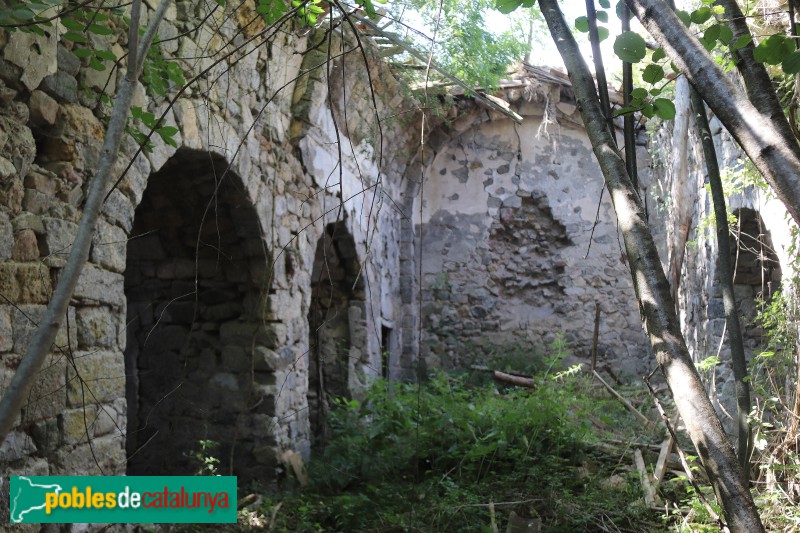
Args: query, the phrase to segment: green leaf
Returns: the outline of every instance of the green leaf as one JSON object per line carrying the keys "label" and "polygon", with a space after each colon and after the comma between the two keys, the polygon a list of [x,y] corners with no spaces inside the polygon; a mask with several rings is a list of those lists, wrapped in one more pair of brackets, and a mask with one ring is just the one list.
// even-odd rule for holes
{"label": "green leaf", "polygon": [[707,6],[703,6],[692,12],[690,16],[690,20],[696,24],[702,24],[709,20],[713,15],[711,8]]}
{"label": "green leaf", "polygon": [[31,20],[35,18],[35,13],[32,11],[24,7],[17,8],[13,12],[13,17],[17,19],[22,21]]}
{"label": "green leaf", "polygon": [[[374,5],[372,0],[362,0],[365,11],[370,19],[375,19],[377,15]],[[310,10],[315,13],[321,13],[325,11],[316,5],[320,2],[316,1],[310,5]]]}
{"label": "green leaf", "polygon": [[615,110],[611,116],[616,117],[631,113],[637,111],[638,109],[637,107],[629,106],[631,107],[626,107]]}
{"label": "green leaf", "polygon": [[113,52],[106,50],[96,50],[95,53],[98,58],[109,61],[116,62],[117,58],[115,54]]}
{"label": "green leaf", "polygon": [[85,35],[69,31],[62,35],[63,38],[69,41],[80,43],[86,43],[88,40]]}
{"label": "green leaf", "polygon": [[68,17],[61,18],[61,23],[69,30],[76,31],[74,32],[82,33],[84,29],[85,25],[72,18]]}
{"label": "green leaf", "polygon": [[597,31],[598,29],[598,38],[599,42],[601,42],[605,40],[609,37],[609,32],[608,28],[602,26],[598,26]]}
{"label": "green leaf", "polygon": [[79,58],[87,58],[92,57],[96,54],[92,50],[85,48],[76,48],[73,50],[73,54]]}
{"label": "green leaf", "polygon": [[602,8],[606,9],[610,8],[610,1],[608,0],[599,0],[599,4]]}
{"label": "green leaf", "polygon": [[688,28],[691,24],[691,16],[685,11],[676,8],[675,13],[678,17],[684,24]]}
{"label": "green leaf", "polygon": [[774,34],[761,42],[754,50],[754,59],[765,64],[775,65],[780,63],[790,54],[796,49],[791,39],[782,34]]}
{"label": "green leaf", "polygon": [[659,65],[651,64],[646,67],[642,73],[642,77],[643,81],[652,85],[660,81],[664,78],[664,69]]}
{"label": "green leaf", "polygon": [[616,39],[613,47],[616,54],[622,61],[630,63],[637,63],[646,57],[646,45],[644,39],[636,33],[631,31],[627,31],[620,34]]}
{"label": "green leaf", "polygon": [[106,66],[99,60],[98,59],[93,57],[90,61],[89,66],[93,69],[97,71],[102,71],[106,70]]}
{"label": "green leaf", "polygon": [[665,58],[666,58],[666,54],[663,48],[660,47],[653,52],[651,59],[651,61],[656,62],[660,61]]}
{"label": "green leaf", "polygon": [[[621,21],[623,18],[623,9],[626,7],[623,0],[619,0],[615,7],[615,11],[617,16]],[[628,9],[626,12],[628,20],[630,20],[633,18],[633,14]]]}
{"label": "green leaf", "polygon": [[177,147],[177,143],[172,137],[178,132],[178,128],[170,126],[165,126],[156,130],[156,131],[165,143],[173,147]]}
{"label": "green leaf", "polygon": [[114,32],[109,28],[102,25],[91,23],[88,27],[88,31],[97,35],[110,35]]}
{"label": "green leaf", "polygon": [[657,116],[664,120],[670,120],[674,119],[676,112],[675,106],[672,101],[664,98],[656,98],[653,103],[654,111]]}
{"label": "green leaf", "polygon": [[716,42],[720,34],[722,26],[721,24],[713,24],[705,30],[703,35],[703,39],[707,41]]}
{"label": "green leaf", "polygon": [[752,42],[752,36],[749,34],[739,36],[736,41],[736,42],[731,45],[731,51],[734,51],[746,46]]}
{"label": "green leaf", "polygon": [[785,74],[797,74],[800,70],[800,51],[794,51],[785,58],[782,62],[782,68]]}
{"label": "green leaf", "polygon": [[631,97],[634,99],[642,99],[648,96],[648,92],[646,89],[642,88],[634,88],[631,93]]}
{"label": "green leaf", "polygon": [[597,20],[607,24],[608,21],[608,13],[604,11],[597,11],[596,14]]}
{"label": "green leaf", "polygon": [[575,28],[579,31],[585,33],[589,31],[589,24],[587,16],[580,16],[575,19]]}
{"label": "green leaf", "polygon": [[226,3],[226,0],[215,0],[218,5],[222,7],[225,7]]}
{"label": "green leaf", "polygon": [[731,29],[726,25],[720,24],[720,32],[718,38],[720,43],[727,46],[733,38],[733,33]]}
{"label": "green leaf", "polygon": [[648,118],[653,118],[654,114],[654,108],[653,104],[648,103],[643,106],[641,110],[642,114]]}

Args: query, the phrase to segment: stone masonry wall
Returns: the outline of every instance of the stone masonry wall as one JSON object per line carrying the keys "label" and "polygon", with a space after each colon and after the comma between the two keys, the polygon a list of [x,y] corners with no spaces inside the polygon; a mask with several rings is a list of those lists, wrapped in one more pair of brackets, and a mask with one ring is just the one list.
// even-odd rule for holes
{"label": "stone masonry wall", "polygon": [[[591,352],[596,304],[601,310],[599,354],[623,374],[637,376],[651,365],[613,210],[607,194],[597,210],[604,183],[568,90],[551,83],[530,91],[530,85],[504,93],[524,120],[519,126],[506,117],[477,107],[465,108],[463,115],[430,135],[431,162],[426,166],[422,216],[417,221],[422,242],[423,356],[429,365],[460,368],[521,346],[529,353],[544,348],[562,332],[577,360],[586,362]],[[645,181],[647,161],[640,159]]]}
{"label": "stone masonry wall", "polygon": [[[381,373],[382,327],[400,333],[400,237],[403,215],[389,206],[405,202],[402,180],[416,132],[386,118],[410,107],[398,84],[370,48],[366,65],[361,51],[335,32],[331,52],[337,77],[327,79],[322,63],[328,52],[326,34],[292,26],[270,34],[255,14],[256,3],[248,0],[235,8],[180,0],[169,11],[159,31],[165,58],[176,57],[186,72],[207,74],[180,95],[164,119],[179,128],[174,148],[155,136],[151,152],[139,156],[106,201],[90,258],[79,281],[64,328],[13,432],[0,448],[0,474],[115,474],[165,468],[172,473],[192,473],[185,456],[200,439],[218,440],[221,463],[226,469],[233,453],[234,472],[246,479],[274,479],[279,453],[290,448],[307,456],[312,438],[308,415],[309,314],[315,253],[326,226],[340,223],[349,234],[367,293],[361,305],[348,310],[358,335],[351,338],[348,386],[356,390]],[[60,26],[44,38],[21,32],[0,32],[0,391],[7,385],[42,314],[74,238],[88,181],[94,174],[110,108],[102,93],[112,98],[121,70],[96,71],[76,55]],[[119,19],[111,19],[120,31],[105,37],[92,36],[95,45],[123,56],[127,39]],[[140,84],[133,103],[157,115],[167,108],[167,98],[151,94]],[[137,151],[133,139],[125,137],[116,171],[118,177]],[[381,81],[372,99],[366,72]],[[399,366],[399,352],[386,361]],[[150,462],[163,453],[162,463]]]}

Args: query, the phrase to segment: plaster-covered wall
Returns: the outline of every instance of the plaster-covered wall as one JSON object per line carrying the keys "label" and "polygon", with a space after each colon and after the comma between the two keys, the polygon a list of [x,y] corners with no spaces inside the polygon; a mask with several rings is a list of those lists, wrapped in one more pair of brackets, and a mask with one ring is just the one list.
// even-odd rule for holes
{"label": "plaster-covered wall", "polygon": [[[460,118],[431,135],[429,147],[433,154],[425,170],[422,213],[417,220],[421,240],[423,339],[422,355],[430,365],[458,368],[504,351],[516,344],[542,350],[562,332],[576,358],[586,363],[591,353],[596,304],[600,306],[599,356],[612,362],[612,367],[621,373],[636,376],[649,367],[649,357],[612,206],[603,189],[602,177],[577,113],[568,84],[533,78],[504,93],[524,120],[518,125],[508,118],[475,106],[466,109]],[[640,163],[646,179],[647,158]]]}

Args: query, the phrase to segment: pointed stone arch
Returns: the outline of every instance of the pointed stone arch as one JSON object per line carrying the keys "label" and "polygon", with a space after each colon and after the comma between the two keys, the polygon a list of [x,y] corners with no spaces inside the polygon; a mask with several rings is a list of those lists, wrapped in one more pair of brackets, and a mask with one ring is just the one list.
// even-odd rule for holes
{"label": "pointed stone arch", "polygon": [[274,421],[276,398],[274,341],[263,319],[270,257],[257,212],[244,189],[243,183],[222,157],[205,152],[181,149],[150,177],[135,216],[128,247],[125,286],[127,300],[126,395],[128,406],[128,429],[126,443],[129,474],[194,474],[199,466],[191,457],[191,451],[201,449],[203,441],[217,443],[203,453],[220,459],[219,470],[249,479],[274,474]]}

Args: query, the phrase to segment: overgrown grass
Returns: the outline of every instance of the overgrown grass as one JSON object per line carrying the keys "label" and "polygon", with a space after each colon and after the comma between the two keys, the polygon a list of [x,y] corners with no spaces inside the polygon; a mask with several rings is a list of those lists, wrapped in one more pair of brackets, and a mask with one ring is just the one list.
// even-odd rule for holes
{"label": "overgrown grass", "polygon": [[592,445],[598,431],[590,419],[634,424],[617,404],[594,391],[583,376],[540,376],[536,388],[499,390],[494,384],[472,385],[463,379],[441,374],[420,386],[377,382],[362,401],[340,400],[331,414],[332,438],[309,464],[312,485],[293,494],[273,495],[265,500],[261,510],[276,531],[492,531],[492,525],[504,532],[511,513],[541,522],[544,531],[656,531],[665,529],[659,518],[642,503],[638,478],[624,459],[605,456]]}

